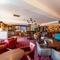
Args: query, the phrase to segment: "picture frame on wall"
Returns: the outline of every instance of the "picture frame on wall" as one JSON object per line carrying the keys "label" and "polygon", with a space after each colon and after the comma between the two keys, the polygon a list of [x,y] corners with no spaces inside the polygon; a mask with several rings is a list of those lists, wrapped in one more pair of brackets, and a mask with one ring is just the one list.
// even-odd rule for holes
{"label": "picture frame on wall", "polygon": [[15,26],[15,31],[20,31],[20,26]]}
{"label": "picture frame on wall", "polygon": [[8,26],[8,31],[14,31],[14,26]]}
{"label": "picture frame on wall", "polygon": [[8,26],[8,31],[12,31],[12,26]]}

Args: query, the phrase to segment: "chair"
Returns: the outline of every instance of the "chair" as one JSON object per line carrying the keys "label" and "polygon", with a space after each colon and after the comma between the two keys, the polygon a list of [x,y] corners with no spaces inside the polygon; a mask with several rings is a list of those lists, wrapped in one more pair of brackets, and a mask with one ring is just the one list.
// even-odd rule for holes
{"label": "chair", "polygon": [[24,50],[24,54],[27,60],[32,59],[34,59],[34,52],[35,44],[31,42],[30,41],[29,47],[21,47],[23,48],[20,48]]}
{"label": "chair", "polygon": [[27,56],[26,60],[33,60],[34,58],[34,51],[33,51],[28,54],[27,54],[26,58]]}
{"label": "chair", "polygon": [[51,54],[51,49],[44,46],[45,45],[39,44],[37,43],[39,42],[36,42],[37,46],[37,48],[39,56],[41,55],[44,56],[50,56]]}
{"label": "chair", "polygon": [[60,60],[60,52],[53,49],[52,50],[52,55],[51,56],[53,60]]}
{"label": "chair", "polygon": [[8,48],[15,48],[16,47],[17,39],[18,38],[10,38],[9,40],[8,38],[7,44]]}
{"label": "chair", "polygon": [[2,42],[1,44],[0,42],[0,54],[1,54],[5,52],[10,50],[8,49],[6,43]]}
{"label": "chair", "polygon": [[40,60],[52,60],[51,53],[52,52],[50,48],[48,48],[41,44],[38,44],[38,42],[36,42],[37,46],[37,51],[40,58]]}

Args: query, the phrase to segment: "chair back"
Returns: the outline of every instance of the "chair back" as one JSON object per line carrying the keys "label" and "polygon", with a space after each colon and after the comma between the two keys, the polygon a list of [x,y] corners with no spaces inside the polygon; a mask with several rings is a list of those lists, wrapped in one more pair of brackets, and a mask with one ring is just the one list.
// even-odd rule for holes
{"label": "chair back", "polygon": [[17,40],[15,37],[14,39],[12,38],[8,40],[8,44],[7,42],[9,48],[14,48],[12,47],[16,46]]}
{"label": "chair back", "polygon": [[35,47],[35,44],[31,42],[30,43],[30,50],[33,51]]}

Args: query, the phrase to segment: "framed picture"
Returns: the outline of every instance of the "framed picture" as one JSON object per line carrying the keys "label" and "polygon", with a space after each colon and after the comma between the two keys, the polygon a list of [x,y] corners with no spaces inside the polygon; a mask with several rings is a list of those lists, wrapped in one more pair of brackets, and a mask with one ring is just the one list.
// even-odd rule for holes
{"label": "framed picture", "polygon": [[15,31],[20,31],[20,26],[15,26]]}
{"label": "framed picture", "polygon": [[8,26],[8,31],[14,31],[14,26]]}
{"label": "framed picture", "polygon": [[8,26],[8,31],[12,31],[12,26]]}

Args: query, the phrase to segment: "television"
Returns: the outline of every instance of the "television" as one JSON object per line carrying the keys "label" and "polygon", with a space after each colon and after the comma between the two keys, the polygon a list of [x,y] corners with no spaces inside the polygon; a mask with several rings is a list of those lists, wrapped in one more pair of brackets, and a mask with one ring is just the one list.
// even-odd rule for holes
{"label": "television", "polygon": [[26,26],[22,26],[21,29],[22,30],[26,30],[28,28]]}
{"label": "television", "polygon": [[54,34],[54,39],[58,41],[60,41],[60,33],[56,34]]}

